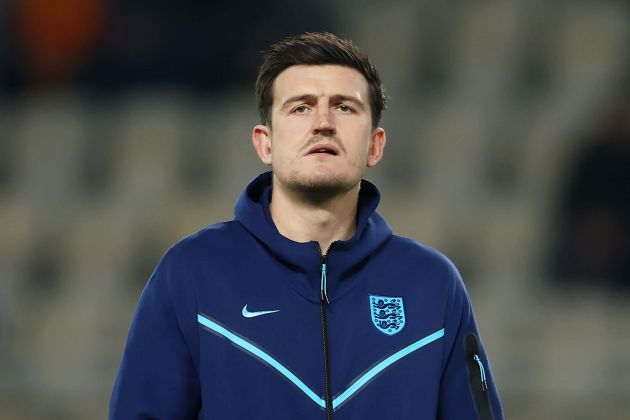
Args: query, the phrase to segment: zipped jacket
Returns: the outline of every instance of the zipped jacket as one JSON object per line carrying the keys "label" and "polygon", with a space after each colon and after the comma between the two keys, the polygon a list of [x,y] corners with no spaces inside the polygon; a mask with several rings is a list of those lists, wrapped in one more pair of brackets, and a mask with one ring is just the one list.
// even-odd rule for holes
{"label": "zipped jacket", "polygon": [[110,403],[110,419],[326,420],[502,420],[503,415],[493,376],[477,328],[468,294],[457,270],[445,256],[412,240],[394,235],[389,225],[376,210],[380,194],[372,183],[361,181],[355,234],[350,240],[333,242],[328,250],[320,250],[317,242],[297,243],[280,235],[270,215],[271,175],[268,171],[252,181],[236,203],[235,220],[212,225],[179,242],[167,252],[148,281],[136,309]]}

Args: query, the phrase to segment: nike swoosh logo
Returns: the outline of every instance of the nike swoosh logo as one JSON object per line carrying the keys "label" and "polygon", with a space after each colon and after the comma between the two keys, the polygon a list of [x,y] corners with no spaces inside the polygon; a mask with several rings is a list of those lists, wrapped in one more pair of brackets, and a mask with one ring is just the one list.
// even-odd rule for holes
{"label": "nike swoosh logo", "polygon": [[263,315],[274,313],[280,311],[278,310],[256,311],[252,312],[251,312],[247,310],[247,305],[245,305],[242,310],[242,315],[247,318],[251,318]]}

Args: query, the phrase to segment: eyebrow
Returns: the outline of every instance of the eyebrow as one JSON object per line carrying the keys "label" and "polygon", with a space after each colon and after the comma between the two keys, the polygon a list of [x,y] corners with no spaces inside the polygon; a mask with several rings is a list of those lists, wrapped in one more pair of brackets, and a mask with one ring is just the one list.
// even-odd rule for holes
{"label": "eyebrow", "polygon": [[[290,104],[296,102],[317,103],[317,96],[310,94],[302,94],[300,95],[296,95],[289,98],[283,102],[282,107],[283,108]],[[330,97],[330,101],[334,103],[345,102],[351,102],[364,109],[364,103],[359,99],[352,96],[345,95],[341,94],[335,94]]]}

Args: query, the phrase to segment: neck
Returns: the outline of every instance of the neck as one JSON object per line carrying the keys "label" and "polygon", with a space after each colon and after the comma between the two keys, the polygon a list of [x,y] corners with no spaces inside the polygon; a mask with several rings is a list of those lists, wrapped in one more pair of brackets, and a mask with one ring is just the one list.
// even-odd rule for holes
{"label": "neck", "polygon": [[359,183],[350,190],[325,199],[319,196],[317,200],[308,200],[304,195],[285,189],[274,177],[270,210],[271,216],[280,234],[296,242],[302,242],[317,241],[320,246],[322,253],[326,253],[332,242],[339,240],[348,240],[355,234],[359,187]]}

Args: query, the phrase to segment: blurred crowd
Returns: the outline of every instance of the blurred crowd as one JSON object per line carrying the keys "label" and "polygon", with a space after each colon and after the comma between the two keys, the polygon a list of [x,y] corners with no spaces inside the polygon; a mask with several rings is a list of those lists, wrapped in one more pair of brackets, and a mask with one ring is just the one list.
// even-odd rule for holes
{"label": "blurred crowd", "polygon": [[624,90],[616,97],[595,122],[583,141],[583,146],[572,156],[574,160],[567,174],[557,217],[559,229],[555,253],[552,257],[555,267],[555,274],[562,286],[607,288],[614,292],[630,293],[630,94],[630,90]]}
{"label": "blurred crowd", "polygon": [[170,85],[188,89],[201,94],[227,89],[239,84],[251,84],[255,77],[258,52],[282,37],[306,30],[324,30],[333,28],[324,4],[308,2],[296,7],[286,0],[267,2],[248,0],[213,2],[194,0],[168,1],[116,0],[11,0],[4,7],[2,28],[4,43],[1,53],[2,90],[5,95],[19,95],[32,89],[69,86],[87,89],[97,93],[110,93],[145,85]]}

